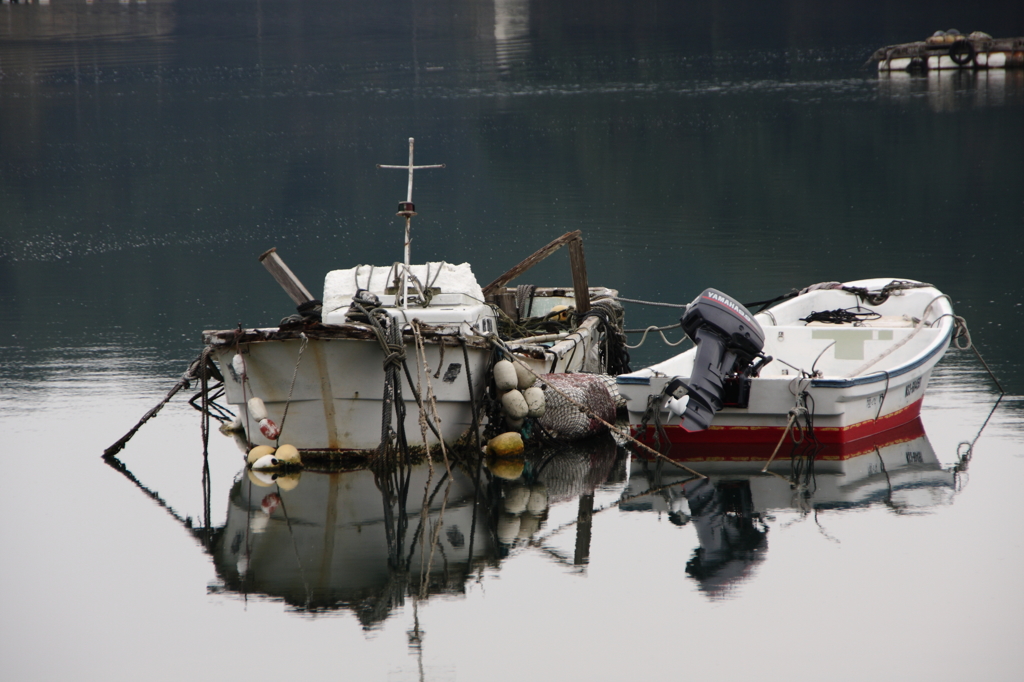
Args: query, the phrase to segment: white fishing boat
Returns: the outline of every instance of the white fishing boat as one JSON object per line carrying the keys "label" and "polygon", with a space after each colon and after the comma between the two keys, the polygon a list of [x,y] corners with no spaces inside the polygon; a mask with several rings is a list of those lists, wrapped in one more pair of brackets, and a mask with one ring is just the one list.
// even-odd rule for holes
{"label": "white fishing boat", "polygon": [[[770,460],[788,432],[796,440],[809,437],[814,444],[847,443],[906,424],[918,417],[932,370],[944,354],[954,333],[955,320],[949,298],[927,283],[882,278],[818,285],[755,315],[736,301],[711,288],[689,305],[681,324],[696,345],[673,358],[615,379],[620,394],[626,399],[631,431],[644,442],[688,446],[693,457],[707,461],[733,458]],[[851,457],[856,448],[837,452],[840,459]],[[733,444],[761,445],[760,448],[732,449]]]}
{"label": "white fishing boat", "polygon": [[[299,307],[300,313],[278,327],[206,331],[203,336],[222,371],[226,400],[240,409],[239,426],[251,444],[289,443],[304,451],[372,450],[390,441],[401,447],[455,442],[483,419],[477,410],[490,379],[492,363],[503,353],[513,353],[537,372],[608,372],[607,342],[622,317],[615,290],[588,287],[579,231],[558,238],[485,287],[480,287],[470,265],[439,262],[410,265],[410,219],[416,214],[412,199],[413,170],[440,166],[414,166],[412,138],[408,166],[381,166],[409,170],[409,191],[397,214],[405,218],[405,261],[388,266],[360,265],[327,273],[322,300],[316,300],[272,250],[260,257]],[[573,273],[572,288],[505,287],[507,283],[564,244],[569,247]]]}

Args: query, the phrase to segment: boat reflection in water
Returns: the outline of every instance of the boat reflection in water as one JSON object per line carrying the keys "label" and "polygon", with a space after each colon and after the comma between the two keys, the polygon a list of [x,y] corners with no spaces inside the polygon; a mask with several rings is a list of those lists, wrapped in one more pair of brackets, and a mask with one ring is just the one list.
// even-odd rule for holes
{"label": "boat reflection in water", "polygon": [[497,567],[511,552],[531,546],[532,538],[544,529],[550,505],[580,499],[575,556],[558,556],[556,550],[544,548],[556,561],[579,566],[587,564],[595,488],[610,482],[625,486],[627,454],[609,437],[567,447],[541,451],[517,459],[474,463],[452,468],[450,476],[442,463],[396,466],[330,473],[305,472],[279,478],[271,483],[244,469],[230,491],[226,523],[220,528],[192,529],[213,557],[219,580],[209,590],[220,594],[281,599],[297,612],[311,613],[350,609],[367,629],[379,625],[408,598],[419,600],[438,594],[463,594],[467,580],[484,567]]}
{"label": "boat reflection in water", "polygon": [[[656,512],[680,526],[693,526],[698,545],[685,570],[711,598],[723,596],[766,558],[768,529],[774,513],[789,510],[808,516],[822,511],[883,505],[901,514],[951,502],[970,455],[969,446],[955,466],[942,466],[917,419],[901,427],[855,442],[781,451],[766,474],[761,472],[772,450],[722,451],[723,445],[666,454],[707,476],[693,476],[670,461],[631,453],[607,436],[560,447],[535,450],[519,458],[482,461],[472,455],[449,473],[442,464],[374,466],[357,470],[292,474],[271,481],[244,469],[231,486],[225,523],[218,527],[210,525],[209,486],[206,478],[206,519],[200,527],[183,518],[115,459],[108,461],[184,524],[212,557],[218,578],[208,590],[227,596],[281,600],[297,613],[316,614],[345,610],[353,612],[366,629],[377,627],[406,602],[465,593],[468,581],[522,552],[538,552],[560,565],[582,573],[589,561],[593,517],[601,513]],[[554,538],[575,531],[574,549]]]}
{"label": "boat reflection in water", "polygon": [[654,512],[665,515],[677,525],[693,524],[699,544],[685,570],[711,598],[723,596],[734,584],[749,577],[755,567],[766,559],[768,527],[773,512],[790,510],[806,515],[827,511],[885,505],[898,514],[921,511],[951,502],[959,484],[959,476],[968,463],[965,455],[956,466],[944,467],[937,458],[919,418],[899,428],[845,444],[824,445],[810,451],[794,447],[792,459],[787,451],[763,472],[773,449],[710,449],[667,452],[667,457],[699,470],[706,478],[692,477],[669,461],[637,457],[632,460],[629,484],[618,507],[625,512]]}
{"label": "boat reflection in water", "polygon": [[487,563],[494,555],[494,545],[483,515],[474,504],[478,492],[472,477],[455,468],[450,477],[441,464],[431,470],[426,464],[330,473],[304,472],[299,480],[285,476],[266,488],[257,484],[255,476],[241,475],[231,490],[226,523],[211,549],[221,584],[212,591],[280,598],[298,611],[317,612],[345,608],[352,610],[366,628],[382,622],[411,593],[422,598],[439,593],[458,593],[474,567]]}

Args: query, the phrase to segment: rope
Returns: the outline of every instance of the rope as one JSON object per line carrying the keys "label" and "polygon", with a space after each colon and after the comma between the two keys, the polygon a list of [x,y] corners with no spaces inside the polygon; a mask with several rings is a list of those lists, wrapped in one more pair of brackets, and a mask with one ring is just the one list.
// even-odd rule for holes
{"label": "rope", "polygon": [[575,318],[575,323],[578,331],[580,325],[588,318],[595,317],[599,320],[604,336],[604,343],[601,349],[602,364],[608,374],[617,375],[631,372],[629,364],[630,358],[627,348],[626,338],[619,325],[615,320],[617,312],[610,302],[603,300],[592,302],[591,309]]}
{"label": "rope", "polygon": [[641,347],[644,343],[650,331],[657,331],[666,345],[673,347],[681,344],[689,338],[685,336],[676,342],[670,342],[663,332],[665,330],[679,328],[679,324],[662,327],[650,326],[643,330],[623,330],[624,333],[638,333],[642,331],[643,335],[638,343],[634,345],[625,344],[625,347],[631,350]]}
{"label": "rope", "polygon": [[795,410],[791,410],[789,413],[789,419],[781,437],[780,438],[771,456],[762,469],[762,473],[767,473],[768,468],[776,456],[790,430],[794,424],[798,416]]}
{"label": "rope", "polygon": [[209,382],[210,356],[213,350],[213,346],[206,346],[201,353],[199,361],[199,376],[201,387],[201,434],[203,446],[204,468],[204,489],[209,483],[208,458],[208,448],[210,428],[210,416]]}
{"label": "rope", "polygon": [[[470,364],[466,339],[460,333],[459,340],[463,352],[464,364],[466,371],[468,392],[472,415],[474,435],[478,451],[480,447],[479,408],[473,394],[473,389],[472,372]],[[490,365],[485,371],[485,375],[490,372]]]}
{"label": "rope", "polygon": [[[430,415],[440,428],[441,421],[437,409],[436,397],[433,391],[429,368],[426,357],[424,344],[418,320],[414,319],[410,325],[413,333],[417,354],[421,360],[427,389],[427,402],[430,408]],[[433,464],[427,444],[426,427],[428,415],[426,410],[420,408],[420,416],[421,432],[428,458],[428,463],[432,469]],[[439,437],[439,443],[448,475],[451,476],[451,471],[444,440]],[[418,385],[415,393],[420,394]]]}
{"label": "rope", "polygon": [[977,357],[995,383],[1001,395],[1005,395],[1005,391],[996,377],[972,341],[965,319],[957,315],[952,315],[954,322],[954,333],[952,341],[954,347],[960,350],[972,349]]}
{"label": "rope", "polygon": [[520,285],[516,287],[515,297],[515,301],[519,319],[523,320],[527,319],[527,312],[532,308],[532,304],[537,286],[533,285]]}
{"label": "rope", "polygon": [[687,308],[689,304],[677,304],[651,301],[629,298],[618,296],[612,296],[613,299],[625,302],[658,307],[678,308]]}
{"label": "rope", "polygon": [[378,455],[386,454],[390,449],[391,437],[391,413],[393,405],[397,422],[395,433],[398,443],[399,451],[405,458],[408,454],[408,445],[405,432],[405,407],[401,391],[401,377],[398,372],[399,366],[404,366],[405,348],[399,324],[380,308],[368,310],[357,299],[353,299],[353,304],[368,320],[385,357],[383,363],[385,381],[382,399],[381,442],[377,450]]}
{"label": "rope", "polygon": [[301,340],[296,362],[294,368],[287,399],[283,412],[279,429],[279,437],[276,442],[280,443],[280,434],[284,432],[284,427],[293,394],[293,391],[302,355],[308,344],[309,339],[304,332],[300,334]]}
{"label": "rope", "polygon": [[813,311],[805,318],[800,318],[800,320],[808,323],[815,322],[822,322],[832,324],[842,324],[853,323],[855,326],[865,321],[881,319],[882,315],[876,311],[864,308],[858,305],[849,308],[824,311]]}
{"label": "rope", "polygon": [[920,282],[913,282],[905,280],[892,280],[889,284],[884,286],[879,291],[871,291],[864,287],[842,286],[842,290],[856,295],[863,301],[873,305],[880,305],[886,301],[893,292],[922,288],[935,288],[932,284]]}

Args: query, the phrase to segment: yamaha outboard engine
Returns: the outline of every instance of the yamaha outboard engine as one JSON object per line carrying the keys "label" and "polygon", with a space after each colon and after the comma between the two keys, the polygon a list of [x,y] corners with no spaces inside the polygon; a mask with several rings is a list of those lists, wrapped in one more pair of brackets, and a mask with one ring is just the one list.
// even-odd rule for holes
{"label": "yamaha outboard engine", "polygon": [[681,319],[681,326],[697,347],[696,355],[689,386],[677,378],[669,385],[668,392],[676,397],[689,396],[681,426],[689,432],[707,429],[713,417],[723,406],[723,397],[727,381],[756,370],[760,366],[752,364],[759,357],[764,346],[764,333],[759,324],[742,304],[717,290],[708,288],[690,304]]}

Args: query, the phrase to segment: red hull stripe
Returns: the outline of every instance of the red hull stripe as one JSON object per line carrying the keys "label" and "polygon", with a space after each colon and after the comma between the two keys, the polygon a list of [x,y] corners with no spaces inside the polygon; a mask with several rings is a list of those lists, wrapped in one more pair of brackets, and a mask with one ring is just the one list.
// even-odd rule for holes
{"label": "red hull stripe", "polygon": [[[750,461],[767,460],[783,435],[784,427],[712,426],[705,431],[689,432],[678,426],[663,427],[660,441],[664,446],[666,438],[672,449],[669,457],[697,461]],[[915,439],[925,433],[919,419],[922,399],[914,403],[875,420],[869,420],[844,427],[815,427],[814,433],[819,443],[825,446],[817,460],[845,460],[882,446]],[[633,426],[631,430],[635,438],[652,447],[655,441],[654,427],[648,426],[645,432]],[[787,445],[783,443],[783,450],[788,453]]]}

